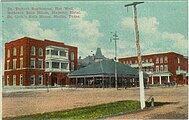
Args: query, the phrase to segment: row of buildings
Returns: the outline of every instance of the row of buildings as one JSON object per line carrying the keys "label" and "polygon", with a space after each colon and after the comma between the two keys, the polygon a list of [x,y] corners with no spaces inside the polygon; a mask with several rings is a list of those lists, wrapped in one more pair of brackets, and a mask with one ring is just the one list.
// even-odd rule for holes
{"label": "row of buildings", "polygon": [[[78,48],[74,46],[66,45],[61,42],[56,42],[48,40],[39,40],[27,37],[23,37],[23,38],[5,43],[5,52],[4,59],[5,57],[4,74],[4,86],[44,86],[51,85],[49,86],[66,85],[73,85],[77,83],[77,78],[69,77],[68,73],[72,73],[77,70],[99,62],[109,60],[102,53],[100,48],[97,48],[96,54],[94,54],[83,59],[79,58],[78,60]],[[187,76],[188,78],[188,58],[182,55],[172,52],[168,53],[154,54],[142,56],[142,61],[143,71],[149,75],[147,82],[151,84],[162,84],[165,82],[175,82],[179,84],[188,84]],[[132,68],[137,68],[138,64],[137,57],[128,57],[126,58],[120,58],[119,60],[120,64],[124,64]],[[113,63],[111,62],[103,63],[104,64],[110,64],[110,67]]]}

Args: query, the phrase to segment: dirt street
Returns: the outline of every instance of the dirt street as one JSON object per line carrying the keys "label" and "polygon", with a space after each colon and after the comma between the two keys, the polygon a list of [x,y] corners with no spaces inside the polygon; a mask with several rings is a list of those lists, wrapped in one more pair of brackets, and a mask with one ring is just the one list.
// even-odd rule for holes
{"label": "dirt street", "polygon": [[[39,113],[49,112],[70,109],[78,107],[90,106],[99,104],[106,103],[123,100],[139,100],[139,88],[135,88],[121,89],[119,90],[107,88],[107,89],[98,88],[92,89],[94,88],[82,88],[74,89],[76,88],[62,89],[58,88],[54,89],[52,87],[49,92],[45,90],[26,91],[3,93],[3,117],[9,117]],[[188,86],[180,86],[176,87],[162,87],[158,88],[156,87],[148,89],[145,89],[146,99],[152,95],[155,97],[155,101],[164,102],[173,102],[175,103],[157,107],[151,108],[140,111],[119,116],[116,116],[106,119],[159,119],[157,118],[163,119],[167,119],[171,118],[178,119],[187,119],[188,115]]]}

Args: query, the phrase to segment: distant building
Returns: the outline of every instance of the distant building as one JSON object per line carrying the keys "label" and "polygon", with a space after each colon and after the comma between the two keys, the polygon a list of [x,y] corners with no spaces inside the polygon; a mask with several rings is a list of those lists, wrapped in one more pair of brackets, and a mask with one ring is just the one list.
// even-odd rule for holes
{"label": "distant building", "polygon": [[7,86],[40,86],[49,85],[53,86],[60,85],[71,84],[71,82],[73,82],[68,80],[67,73],[71,71],[77,70],[78,65],[77,60],[77,47],[65,45],[64,43],[51,41],[49,40],[39,40],[27,37],[23,37],[23,38],[5,43],[5,52],[4,81],[4,85]]}
{"label": "distant building", "polygon": [[[178,84],[188,84],[188,79],[187,81],[188,73],[188,58],[180,54],[172,52],[168,52],[168,53],[155,54],[147,55],[142,56],[142,65],[143,71],[145,71],[150,76],[149,79],[149,83],[152,84],[162,84],[166,82],[175,82]],[[138,66],[138,58],[136,57],[128,57],[124,58],[121,58],[118,60],[122,63],[130,65],[132,67],[137,68]]]}
{"label": "distant building", "polygon": [[78,63],[78,69],[88,66],[90,64],[92,64],[99,61],[107,60],[108,58],[105,57],[102,53],[101,48],[97,48],[95,56],[94,53],[91,57],[90,55],[83,59],[80,58],[82,57],[79,58]]}

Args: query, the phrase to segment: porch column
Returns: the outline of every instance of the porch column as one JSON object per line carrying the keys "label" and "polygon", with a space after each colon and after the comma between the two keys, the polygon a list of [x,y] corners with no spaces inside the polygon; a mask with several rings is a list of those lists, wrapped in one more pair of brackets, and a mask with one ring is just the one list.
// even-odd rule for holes
{"label": "porch column", "polygon": [[95,85],[95,80],[93,76],[93,90]]}
{"label": "porch column", "polygon": [[170,76],[168,74],[168,82],[170,82]]}
{"label": "porch column", "polygon": [[103,87],[104,90],[104,77],[102,77]]}
{"label": "porch column", "polygon": [[85,89],[86,83],[86,78],[84,76],[84,81],[83,86]]}
{"label": "porch column", "polygon": [[76,78],[76,90],[78,86],[78,78]]}
{"label": "porch column", "polygon": [[161,85],[162,84],[161,81],[162,83],[161,76],[159,76],[159,77],[159,81]]}
{"label": "porch column", "polygon": [[109,86],[111,89],[111,77],[109,77]]}
{"label": "porch column", "polygon": [[154,79],[152,74],[151,78],[152,76],[152,86],[154,83]]}

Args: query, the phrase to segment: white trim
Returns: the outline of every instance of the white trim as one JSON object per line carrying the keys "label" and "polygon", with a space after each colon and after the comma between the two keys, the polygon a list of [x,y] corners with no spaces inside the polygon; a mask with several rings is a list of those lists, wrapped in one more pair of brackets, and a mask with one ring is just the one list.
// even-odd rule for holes
{"label": "white trim", "polygon": [[5,70],[3,71],[8,71],[21,70],[32,69],[36,70],[34,69],[41,70],[46,70],[43,68],[44,69],[35,68],[31,68],[28,67],[24,68],[20,68],[14,69]]}

